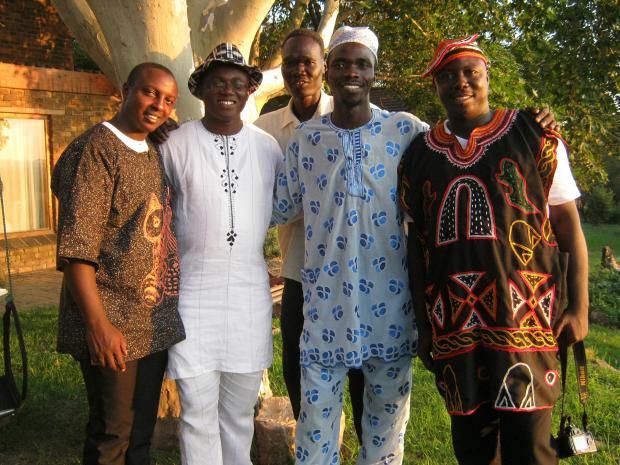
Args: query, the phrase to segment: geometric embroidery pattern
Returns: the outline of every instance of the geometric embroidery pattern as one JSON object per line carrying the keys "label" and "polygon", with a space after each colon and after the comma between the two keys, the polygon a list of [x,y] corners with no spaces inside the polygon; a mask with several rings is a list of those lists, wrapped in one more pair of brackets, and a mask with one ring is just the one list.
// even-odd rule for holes
{"label": "geometric embroidery pattern", "polygon": [[443,299],[441,295],[442,294],[438,294],[437,298],[432,308],[432,316],[439,326],[439,327],[443,329],[444,325],[445,310],[444,305]]}
{"label": "geometric embroidery pattern", "polygon": [[536,214],[540,213],[539,209],[532,203],[527,194],[527,184],[516,163],[512,160],[508,158],[503,158],[500,163],[500,172],[496,174],[497,181],[508,189],[504,194],[506,201],[509,205],[518,209],[526,214]]}
{"label": "geometric embroidery pattern", "polygon": [[451,312],[452,318],[452,324],[454,325],[459,318],[461,313],[465,307],[467,303],[465,299],[460,297],[453,293],[451,289],[448,289],[448,294]]}
{"label": "geometric embroidery pattern", "polygon": [[450,276],[454,281],[463,285],[464,285],[466,290],[471,291],[476,285],[480,279],[486,272],[467,272],[463,273],[454,274]]}
{"label": "geometric embroidery pattern", "polygon": [[547,385],[552,386],[556,383],[558,376],[558,372],[555,370],[548,370],[545,374],[545,381]]}
{"label": "geometric embroidery pattern", "polygon": [[506,329],[475,328],[470,330],[437,337],[433,342],[433,350],[434,358],[439,359],[452,356],[469,351],[481,344],[492,349],[506,351],[549,351],[557,349],[556,342],[551,330],[537,329],[533,330],[521,329],[512,330]]}
{"label": "geometric embroidery pattern", "polygon": [[438,382],[438,386],[443,392],[445,402],[447,410],[451,413],[462,412],[463,408],[461,396],[458,387],[456,376],[451,366],[449,364],[444,367],[442,374],[442,379]]}
{"label": "geometric embroidery pattern", "polygon": [[437,152],[445,155],[451,164],[460,168],[466,168],[475,164],[487,150],[488,146],[505,135],[509,130],[518,112],[517,110],[496,109],[491,121],[486,124],[473,130],[469,137],[467,146],[464,149],[453,134],[446,132],[444,124],[438,124],[430,131],[426,132],[424,137],[428,147]]}
{"label": "geometric embroidery pattern", "polygon": [[[511,308],[514,320],[519,322],[520,327],[526,329],[540,329],[551,326],[553,305],[555,300],[555,284],[546,290],[540,297],[536,296],[538,289],[550,279],[552,275],[530,271],[518,270],[518,273],[527,287],[531,292],[529,296],[523,295],[516,284],[512,280],[508,279],[508,287],[511,300]],[[526,305],[528,309],[523,316],[518,319],[517,315]],[[541,325],[539,314],[535,311],[540,309],[540,314],[544,318],[545,326]]]}
{"label": "geometric embroidery pattern", "polygon": [[550,279],[552,275],[538,272],[518,270],[517,272],[520,274],[523,280],[534,294],[540,286]]}
{"label": "geometric embroidery pattern", "polygon": [[554,247],[557,246],[553,232],[551,222],[548,216],[546,216],[542,226],[542,233],[543,239],[547,245]]}
{"label": "geometric embroidery pattern", "polygon": [[511,301],[511,306],[513,317],[513,319],[516,319],[516,315],[527,302],[527,300],[521,293],[516,285],[511,280],[507,280],[509,281],[509,289]]}
{"label": "geometric embroidery pattern", "polygon": [[546,321],[548,327],[552,326],[551,325],[552,317],[552,311],[555,298],[555,285],[551,288],[539,299],[538,304],[541,310]]}
{"label": "geometric embroidery pattern", "polygon": [[536,408],[534,392],[533,376],[530,367],[526,364],[521,362],[513,365],[505,373],[502,384],[495,402],[495,408],[503,410],[532,410]]}
{"label": "geometric embroidery pattern", "polygon": [[237,148],[236,140],[236,136],[216,135],[213,138],[216,148],[220,150],[220,154],[224,159],[225,167],[221,170],[220,179],[220,183],[227,197],[228,202],[229,224],[229,229],[226,233],[226,240],[231,247],[234,245],[237,235],[235,223],[235,214],[234,195],[238,186],[238,181],[239,177],[234,168],[231,168],[230,159],[234,155]]}
{"label": "geometric embroidery pattern", "polygon": [[488,313],[492,316],[493,320],[497,319],[496,318],[497,306],[497,295],[496,282],[494,281],[488,286],[483,291],[479,297],[479,302]]}
{"label": "geometric embroidery pattern", "polygon": [[467,330],[478,327],[486,326],[486,324],[484,324],[476,310],[472,308],[468,318],[466,320],[463,326],[461,327],[466,330]]}
{"label": "geometric embroidery pattern", "polygon": [[437,246],[448,244],[458,240],[458,201],[462,189],[467,191],[467,202],[468,208],[466,213],[467,225],[467,239],[496,239],[495,221],[487,187],[475,176],[461,176],[454,179],[447,187],[440,205],[436,231],[436,242]]}
{"label": "geometric embroidery pattern", "polygon": [[542,327],[535,312],[531,310],[520,320],[519,326],[524,329],[542,329]]}
{"label": "geometric embroidery pattern", "polygon": [[[536,248],[541,240],[541,235],[533,227],[522,220],[517,220],[511,224],[509,234],[509,240],[512,251],[523,266],[527,266],[532,259]],[[524,237],[526,238],[517,240],[517,237]]]}
{"label": "geometric embroidery pattern", "polygon": [[555,132],[553,137],[543,136],[541,143],[540,149],[537,155],[537,169],[542,182],[545,195],[547,197],[557,165],[557,148],[559,144],[560,135]]}
{"label": "geometric embroidery pattern", "polygon": [[467,296],[461,298],[448,287],[448,292],[452,314],[452,323],[455,324],[466,307],[469,307],[469,311],[462,328],[466,330],[476,327],[482,327],[486,325],[476,309],[478,303],[495,321],[497,309],[497,290],[495,280],[490,284],[477,296],[473,291],[486,272],[470,271],[450,275],[450,279],[467,292]]}

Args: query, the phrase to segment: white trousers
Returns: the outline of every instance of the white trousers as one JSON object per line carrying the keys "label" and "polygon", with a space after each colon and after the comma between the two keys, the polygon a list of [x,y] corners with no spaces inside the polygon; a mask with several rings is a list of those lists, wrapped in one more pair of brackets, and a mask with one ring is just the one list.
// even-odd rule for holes
{"label": "white trousers", "polygon": [[263,370],[252,373],[234,373],[211,371],[197,377],[176,379],[181,402],[180,445],[182,465],[251,465],[250,452],[254,429],[254,406],[257,400]]}

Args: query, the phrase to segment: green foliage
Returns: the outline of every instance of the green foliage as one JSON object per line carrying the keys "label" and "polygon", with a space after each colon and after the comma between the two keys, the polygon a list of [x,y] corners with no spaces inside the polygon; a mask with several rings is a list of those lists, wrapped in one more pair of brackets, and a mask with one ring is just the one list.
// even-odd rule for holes
{"label": "green foliage", "polygon": [[91,59],[83,48],[79,44],[76,40],[73,40],[73,56],[74,68],[76,71],[80,71],[101,72],[97,64]]}
{"label": "green foliage", "polygon": [[609,246],[617,255],[620,251],[620,224],[584,224],[583,227],[587,242],[589,257],[589,290],[591,319],[614,328],[620,328],[620,273],[601,268],[602,247]]}
{"label": "green foliage", "polygon": [[[30,393],[24,408],[10,423],[0,426],[0,462],[4,465],[52,465],[79,464],[87,408],[85,394],[78,365],[68,356],[54,352],[57,320],[57,309],[49,308],[20,312],[29,358]],[[591,309],[605,316],[604,326],[593,324],[587,342],[590,370],[590,421],[601,450],[594,457],[571,459],[571,464],[605,465],[617,462],[620,452],[620,421],[617,414],[620,409],[620,397],[616,394],[620,388],[620,320],[620,274],[600,269],[600,251],[604,244],[620,252],[620,225],[587,225],[583,226],[587,238],[590,261]],[[449,418],[435,386],[433,376],[423,368],[419,361],[415,359],[411,405],[411,416],[405,439],[405,465],[456,465],[450,443]],[[274,362],[269,371],[271,387],[275,395],[286,395],[281,366],[282,340],[278,334],[274,339]],[[352,423],[350,405],[347,400],[345,407],[347,425],[344,437],[343,465],[353,465],[358,452],[358,447]],[[576,394],[574,368],[570,365],[569,380],[568,412],[579,412],[579,407]],[[154,451],[154,465],[174,465],[180,463],[178,451],[165,452]],[[279,320],[274,317],[273,326],[279,328]],[[554,413],[555,429],[557,425],[558,415]]]}
{"label": "green foliage", "polygon": [[[620,135],[619,110],[611,97],[620,93],[620,11],[618,0],[521,0],[517,1],[491,0],[474,2],[444,1],[386,0],[379,2],[342,0],[338,24],[370,25],[380,37],[378,84],[394,90],[417,116],[431,123],[435,122],[444,114],[431,84],[419,78],[440,40],[479,33],[481,44],[491,59],[491,102],[493,106],[505,107],[550,106],[563,127],[563,133],[571,148],[573,172],[585,193],[596,186],[605,185],[613,190],[620,189],[620,181],[608,179],[607,170],[619,160]],[[620,199],[616,192],[616,202]]]}
{"label": "green foliage", "polygon": [[620,328],[620,273],[609,270],[603,269],[599,265],[596,270],[590,273],[589,281],[590,312],[596,320],[615,328]]}
{"label": "green foliage", "polygon": [[[22,312],[22,323],[27,339],[31,390],[23,410],[8,424],[0,426],[0,462],[4,465],[63,465],[80,463],[81,446],[87,406],[79,368],[70,357],[58,354],[54,352],[57,309],[50,308]],[[620,448],[620,422],[616,413],[620,410],[620,397],[616,394],[620,388],[620,332],[603,326],[593,325],[587,343],[589,349],[591,405],[589,414],[592,427],[601,449],[598,455],[586,459],[580,458],[570,460],[572,464],[606,465],[616,463]],[[411,416],[405,439],[405,465],[456,465],[450,443],[449,419],[441,398],[436,390],[433,376],[416,360],[414,364],[414,378],[411,405]],[[275,395],[286,395],[281,372],[281,337],[274,337],[274,363],[270,371],[270,381]],[[351,420],[349,401],[344,406],[347,414],[347,425],[344,438],[343,465],[353,465],[358,448]],[[174,465],[180,463],[178,451],[166,452],[154,451],[154,465]],[[568,377],[570,394],[567,398],[569,411],[578,413],[579,407],[576,394],[574,369],[571,365]]]}
{"label": "green foliage", "polygon": [[620,11],[617,0],[586,0],[577,2],[566,0],[530,0],[517,2],[509,14],[517,32],[510,48],[523,67],[523,76],[530,91],[538,96],[540,102],[552,106],[559,121],[563,122],[565,136],[572,149],[572,162],[574,172],[584,192],[608,182],[604,161],[608,157],[618,157],[618,113],[609,94],[616,94],[620,89],[620,51],[617,46],[620,33]]}
{"label": "green foliage", "polygon": [[612,222],[618,215],[618,208],[615,200],[613,191],[605,185],[598,184],[590,188],[589,192],[583,195],[583,204],[582,209],[583,215],[583,219],[588,222],[596,224]]}
{"label": "green foliage", "polygon": [[280,251],[277,236],[277,227],[273,227],[268,230],[263,248],[264,258],[269,259],[280,256]]}

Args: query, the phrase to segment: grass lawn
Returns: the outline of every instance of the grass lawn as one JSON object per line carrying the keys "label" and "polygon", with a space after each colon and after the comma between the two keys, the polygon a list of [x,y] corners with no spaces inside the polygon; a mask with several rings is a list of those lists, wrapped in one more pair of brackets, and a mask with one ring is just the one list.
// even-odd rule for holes
{"label": "grass lawn", "polygon": [[[21,312],[29,356],[30,390],[28,399],[22,411],[8,423],[0,424],[0,465],[66,465],[79,463],[81,445],[86,416],[86,401],[78,367],[70,357],[54,353],[57,310],[51,308]],[[592,304],[607,320],[602,324],[592,324],[590,334],[587,339],[591,398],[589,412],[591,428],[599,442],[600,453],[588,458],[575,458],[562,462],[569,464],[607,465],[620,463],[620,330],[620,279],[600,268],[600,251],[603,245],[610,245],[620,256],[620,225],[586,226],[590,256]],[[405,465],[456,465],[450,447],[449,420],[430,374],[415,360],[414,365],[414,385],[411,408],[411,416],[406,437]],[[281,337],[275,337],[274,366],[269,370],[274,395],[286,395],[281,372]],[[357,441],[352,428],[350,411],[347,404],[347,426],[342,464],[353,465],[357,453]],[[568,406],[567,410],[578,416],[579,408],[577,400],[574,368],[570,365]],[[178,452],[159,452],[154,453],[156,463],[160,465],[179,464]]]}

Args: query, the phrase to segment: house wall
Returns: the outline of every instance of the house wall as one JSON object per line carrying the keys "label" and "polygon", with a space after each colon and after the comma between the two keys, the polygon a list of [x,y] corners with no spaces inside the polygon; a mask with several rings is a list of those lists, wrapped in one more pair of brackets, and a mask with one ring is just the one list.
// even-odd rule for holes
{"label": "house wall", "polygon": [[60,18],[50,0],[0,0],[0,62],[56,68],[60,69],[73,70],[72,36]]}
{"label": "house wall", "polygon": [[[102,74],[79,72],[73,71],[72,38],[49,0],[0,0],[0,117],[37,117],[45,120],[48,150],[48,186],[54,164],[71,141],[87,129],[101,121],[110,118],[118,109],[120,98],[112,83]],[[8,244],[10,248],[12,272],[19,273],[55,267],[55,231],[56,207],[48,190],[51,229],[10,234]],[[6,274],[4,240],[0,240],[0,286]]]}
{"label": "house wall", "polygon": [[[3,78],[0,85],[0,117],[5,116],[22,117],[27,115],[40,117],[46,120],[48,144],[48,184],[55,163],[69,143],[88,128],[113,115],[117,109],[120,101],[113,86],[103,75],[0,63],[0,74]],[[50,197],[49,209],[53,226],[51,230],[11,234],[8,242],[11,254],[11,268],[13,272],[20,273],[55,267],[55,204]],[[4,264],[4,241],[0,241],[0,258]],[[5,272],[0,270],[0,280]]]}

